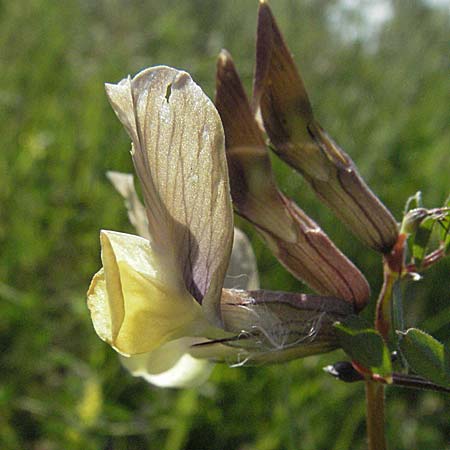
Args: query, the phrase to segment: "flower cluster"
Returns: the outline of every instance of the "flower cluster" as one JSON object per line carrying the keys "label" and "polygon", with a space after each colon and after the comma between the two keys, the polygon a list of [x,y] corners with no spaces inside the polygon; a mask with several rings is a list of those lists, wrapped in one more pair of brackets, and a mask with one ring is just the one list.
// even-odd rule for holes
{"label": "flower cluster", "polygon": [[[248,101],[230,56],[225,50],[219,56],[217,70],[217,91],[214,105],[186,72],[163,66],[147,69],[114,85],[106,84],[106,91],[112,107],[131,138],[133,163],[140,183],[144,204],[140,201],[135,189],[132,175],[111,172],[107,175],[125,200],[130,220],[140,236],[102,230],[100,235],[102,268],[94,277],[88,292],[88,304],[96,333],[120,354],[122,363],[134,374],[160,386],[184,387],[198,384],[206,380],[215,361],[234,365],[278,362],[333,350],[339,345],[332,323],[359,311],[365,306],[370,294],[366,279],[332,242],[318,225],[277,187],[272,171],[266,137],[270,139],[270,148],[305,177],[315,192],[364,243],[381,252],[388,252],[396,241],[397,225],[391,215],[364,183],[350,158],[336,145],[315,120],[303,83],[267,4],[262,1],[259,12],[256,64],[253,101]],[[255,258],[247,238],[233,226],[233,206],[236,213],[252,224],[281,263],[295,276],[311,287],[318,295],[259,290]]]}

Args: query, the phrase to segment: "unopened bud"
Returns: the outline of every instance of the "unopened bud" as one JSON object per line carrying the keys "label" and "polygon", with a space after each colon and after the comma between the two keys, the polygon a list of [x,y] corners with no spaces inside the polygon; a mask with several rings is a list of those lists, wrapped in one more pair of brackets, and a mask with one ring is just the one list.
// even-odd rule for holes
{"label": "unopened bud", "polygon": [[273,176],[269,155],[261,132],[251,110],[246,95],[229,54],[223,51],[219,57],[217,69],[217,89],[215,102],[223,123],[225,134],[227,160],[229,169],[231,193],[236,212],[251,222],[261,234],[276,257],[295,276],[301,279],[318,293],[344,299],[361,309],[366,303],[369,296],[369,287],[363,275],[337,248],[315,222],[311,219],[296,205],[279,191]]}
{"label": "unopened bud", "polygon": [[279,156],[303,175],[320,199],[368,246],[384,253],[388,253],[396,241],[398,233],[396,221],[387,209],[368,187],[359,174],[355,165],[348,155],[330,138],[315,120],[304,84],[267,3],[261,2],[259,11],[257,39],[257,56],[254,86],[254,109],[259,108],[266,131]]}

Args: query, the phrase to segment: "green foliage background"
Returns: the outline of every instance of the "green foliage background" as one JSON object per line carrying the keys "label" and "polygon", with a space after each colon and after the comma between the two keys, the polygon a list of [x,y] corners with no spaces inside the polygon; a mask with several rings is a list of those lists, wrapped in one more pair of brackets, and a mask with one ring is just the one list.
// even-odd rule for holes
{"label": "green foliage background", "polygon": [[[115,82],[150,65],[167,64],[188,70],[211,97],[214,91],[215,56],[223,46],[232,52],[247,88],[251,87],[257,2],[234,0],[145,0],[65,0],[0,1],[0,245],[0,343],[0,448],[5,449],[246,449],[360,449],[365,447],[363,386],[342,384],[323,374],[320,367],[343,358],[342,352],[258,369],[217,367],[210,382],[199,390],[171,391],[153,388],[123,371],[114,352],[95,336],[84,300],[91,276],[100,266],[98,232],[102,228],[131,232],[121,200],[104,177],[107,169],[131,171],[128,139],[105,99],[103,82]],[[440,206],[449,191],[450,143],[448,89],[448,44],[450,18],[447,10],[418,1],[391,1],[394,15],[369,39],[360,38],[368,30],[359,11],[343,11],[337,20],[338,2],[330,0],[273,0],[273,10],[300,67],[320,121],[356,161],[364,177],[399,220],[406,197],[421,189],[427,206]],[[448,445],[449,401],[443,394],[387,389],[387,430],[392,449],[443,449]],[[380,256],[362,247],[313,196],[299,176],[274,158],[274,163],[280,184],[330,235],[367,275],[375,297],[381,281]],[[443,340],[449,340],[449,261],[444,261],[408,292],[408,324],[420,326]],[[256,249],[263,288],[305,291],[304,287],[281,268],[256,236],[251,235]],[[250,226],[239,223],[250,235]],[[373,306],[364,313],[371,318]]]}

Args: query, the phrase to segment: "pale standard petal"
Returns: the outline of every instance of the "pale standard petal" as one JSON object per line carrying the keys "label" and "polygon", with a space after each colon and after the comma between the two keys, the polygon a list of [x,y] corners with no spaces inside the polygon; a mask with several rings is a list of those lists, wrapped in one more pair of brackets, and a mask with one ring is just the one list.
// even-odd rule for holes
{"label": "pale standard petal", "polygon": [[160,256],[154,253],[149,242],[141,237],[103,230],[101,236],[103,269],[94,277],[88,292],[88,303],[95,328],[99,336],[119,352],[126,355],[148,352],[171,340],[186,336],[202,336],[208,326],[200,306],[186,290],[183,283]]}
{"label": "pale standard petal", "polygon": [[181,274],[188,290],[197,301],[202,304],[210,322],[220,324],[219,300],[232,243],[232,212],[224,147],[224,138],[220,118],[213,104],[193,81],[187,73],[168,67],[161,66],[142,71],[135,78],[124,80],[117,85],[106,85],[107,94],[117,115],[127,130],[133,142],[133,161],[141,184],[149,222],[149,228],[153,250],[158,253],[165,253],[172,261],[173,270]]}

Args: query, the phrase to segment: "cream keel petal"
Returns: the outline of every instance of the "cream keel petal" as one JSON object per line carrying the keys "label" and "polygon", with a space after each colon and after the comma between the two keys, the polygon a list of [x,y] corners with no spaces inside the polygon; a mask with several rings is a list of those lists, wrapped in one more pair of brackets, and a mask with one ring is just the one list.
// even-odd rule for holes
{"label": "cream keel petal", "polygon": [[198,386],[204,383],[209,377],[214,365],[208,361],[194,358],[188,354],[189,347],[199,341],[198,339],[188,338],[181,338],[167,343],[152,352],[136,355],[129,357],[121,357],[121,361],[124,367],[128,369],[134,376],[138,376],[143,378],[151,384],[161,387],[184,388],[189,388]]}

